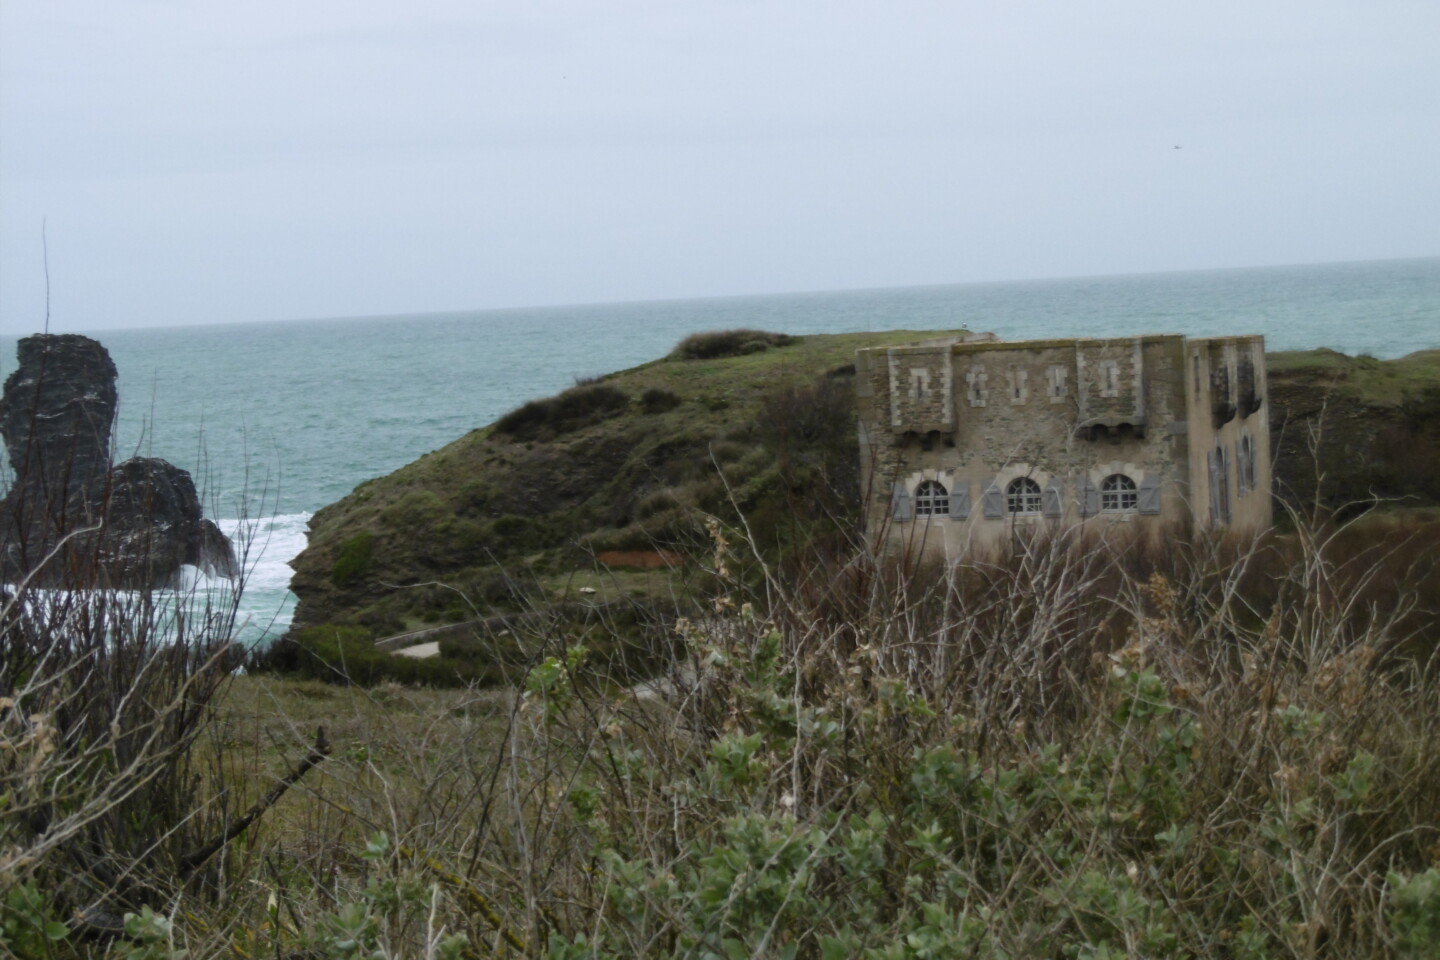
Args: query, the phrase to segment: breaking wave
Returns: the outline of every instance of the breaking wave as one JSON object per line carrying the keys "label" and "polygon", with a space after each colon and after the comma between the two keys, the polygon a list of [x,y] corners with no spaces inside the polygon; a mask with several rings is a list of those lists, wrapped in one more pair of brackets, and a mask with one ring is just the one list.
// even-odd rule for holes
{"label": "breaking wave", "polygon": [[[296,597],[288,590],[292,573],[290,563],[305,547],[307,540],[307,526],[312,513],[304,512],[255,518],[220,520],[219,525],[231,537],[245,577],[236,622],[237,639],[247,644],[266,643],[282,634],[290,626]],[[224,590],[229,586],[226,580],[206,577],[198,571],[193,572],[205,589]]]}

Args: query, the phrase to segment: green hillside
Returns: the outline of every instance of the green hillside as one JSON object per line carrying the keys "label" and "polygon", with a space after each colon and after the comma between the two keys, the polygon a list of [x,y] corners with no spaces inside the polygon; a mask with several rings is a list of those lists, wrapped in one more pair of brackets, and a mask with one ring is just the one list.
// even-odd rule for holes
{"label": "green hillside", "polygon": [[[360,624],[379,635],[472,616],[470,602],[493,611],[542,595],[556,600],[587,586],[602,600],[635,593],[668,596],[688,573],[684,568],[648,567],[691,554],[703,539],[700,515],[746,516],[762,545],[782,552],[785,543],[846,530],[857,514],[859,498],[853,404],[853,355],[859,348],[937,334],[902,331],[779,339],[751,332],[693,338],[667,358],[583,383],[555,397],[532,402],[387,476],[370,481],[312,518],[309,546],[296,561],[297,626],[339,621]],[[462,592],[422,585],[438,579]]]}
{"label": "green hillside", "polygon": [[1309,351],[1271,353],[1267,358],[1271,395],[1270,416],[1278,495],[1306,510],[1316,503],[1345,515],[1369,508],[1377,498],[1389,507],[1425,507],[1440,504],[1440,350],[1419,351],[1391,361],[1364,356],[1352,357],[1327,349]]}
{"label": "green hillside", "polygon": [[[295,562],[296,626],[349,623],[376,637],[583,598],[588,605],[657,602],[672,611],[702,572],[684,560],[709,550],[702,517],[744,518],[766,558],[784,563],[788,548],[855,534],[860,496],[853,405],[853,355],[858,348],[938,335],[904,331],[794,338],[748,331],[693,336],[665,358],[577,385],[559,395],[530,403],[385,477],[366,482],[312,519],[309,546]],[[1321,350],[1269,355],[1270,410],[1277,460],[1277,493],[1306,509],[1316,497],[1333,510],[1378,496],[1412,506],[1440,503],[1440,350],[1388,362]]]}

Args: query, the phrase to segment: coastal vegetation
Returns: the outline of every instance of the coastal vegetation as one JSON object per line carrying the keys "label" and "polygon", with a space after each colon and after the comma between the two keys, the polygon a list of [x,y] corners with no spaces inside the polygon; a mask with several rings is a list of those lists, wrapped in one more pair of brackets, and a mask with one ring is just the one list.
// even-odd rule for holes
{"label": "coastal vegetation", "polygon": [[[706,553],[705,517],[746,524],[764,562],[784,572],[856,539],[862,514],[851,361],[856,348],[923,338],[927,333],[899,332],[799,337],[731,329],[688,336],[667,357],[533,401],[388,476],[369,481],[314,516],[307,549],[296,561],[297,629],[362,627],[376,638],[454,626],[437,637],[484,634],[488,651],[504,647],[509,617],[544,606],[582,633],[623,618],[626,627],[590,641],[640,667],[663,656],[675,616],[703,606],[713,583],[696,559]],[[1388,533],[1381,513],[1430,518],[1440,506],[1440,351],[1426,351],[1388,362],[1318,350],[1269,355],[1270,412],[1282,530],[1288,505],[1348,517],[1372,513],[1348,538],[1382,543]],[[454,663],[456,679],[474,676],[474,665]],[[746,573],[755,587],[762,564]]]}
{"label": "coastal vegetation", "polygon": [[[1398,375],[1364,358],[1281,355],[1267,397],[1286,439],[1303,438],[1310,460],[1282,471],[1280,530],[1248,540],[1179,531],[1160,550],[1126,538],[1037,537],[954,568],[875,557],[861,528],[848,357],[892,334],[810,338],[713,359],[668,358],[599,381],[626,400],[582,415],[572,399],[526,417],[532,436],[484,428],[322,511],[301,569],[308,623],[237,675],[226,609],[188,607],[185,596],[19,589],[0,600],[0,946],[23,958],[632,958],[1236,957],[1434,957],[1440,947],[1440,698],[1435,659],[1440,594],[1440,509],[1397,471],[1394,503],[1349,501],[1329,470],[1397,445],[1422,465],[1435,435],[1428,390],[1440,381],[1440,357],[1408,357]],[[380,634],[444,625],[438,659],[406,660],[374,647]]]}
{"label": "coastal vegetation", "polygon": [[[1413,561],[1411,575],[1380,584],[1381,555],[1356,566],[1349,525],[1295,515],[1285,544],[1186,536],[1159,553],[1122,539],[1084,544],[1038,538],[984,564],[900,569],[853,549],[749,582],[760,553],[739,529],[712,520],[702,564],[711,577],[706,615],[673,622],[673,657],[648,682],[622,682],[588,640],[541,616],[513,623],[532,655],[503,684],[450,689],[204,672],[212,660],[192,661],[196,687],[169,683],[142,713],[79,697],[79,681],[104,675],[102,651],[77,649],[68,669],[18,683],[3,715],[0,942],[20,957],[709,957],[1431,957],[1440,943],[1440,696],[1431,649],[1415,641],[1435,610],[1414,575],[1433,575],[1440,524],[1396,539]],[[155,769],[182,789],[151,810],[132,770]],[[177,740],[158,721],[184,708],[188,723]],[[222,837],[202,871],[186,866]],[[141,762],[120,757],[120,744],[140,744]],[[259,806],[264,811],[238,832],[228,827]]]}
{"label": "coastal vegetation", "polygon": [[1419,351],[1398,359],[1386,361],[1323,350],[1274,353],[1267,358],[1273,399],[1272,426],[1281,495],[1299,503],[1317,500],[1345,514],[1367,509],[1377,502],[1403,507],[1440,506],[1440,350]]}
{"label": "coastal vegetation", "polygon": [[718,331],[704,331],[687,336],[673,349],[671,357],[683,360],[700,360],[717,359],[761,352],[773,346],[788,346],[797,339],[789,335],[744,328]]}
{"label": "coastal vegetation", "polygon": [[361,484],[349,497],[320,511],[312,521],[308,549],[295,561],[298,627],[361,626],[377,637],[523,612],[541,600],[557,609],[582,600],[635,623],[628,636],[638,645],[662,644],[678,595],[700,596],[708,577],[692,564],[652,564],[655,557],[704,551],[703,517],[749,518],[769,556],[780,558],[817,537],[852,535],[858,523],[860,496],[853,421],[853,357],[855,349],[921,334],[891,332],[798,338],[749,330],[694,334],[664,359],[577,385],[555,396],[534,400],[391,475]]}

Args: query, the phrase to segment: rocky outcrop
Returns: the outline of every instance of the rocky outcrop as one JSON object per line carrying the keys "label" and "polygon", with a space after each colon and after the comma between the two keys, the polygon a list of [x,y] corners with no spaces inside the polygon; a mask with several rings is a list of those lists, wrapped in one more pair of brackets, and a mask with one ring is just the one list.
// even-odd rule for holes
{"label": "rocky outcrop", "polygon": [[68,527],[91,520],[81,512],[93,502],[110,466],[109,441],[117,407],[116,369],[104,346],[91,338],[75,335],[37,335],[18,341],[18,367],[6,380],[0,402],[0,430],[16,483],[9,499],[22,498],[30,515],[42,515]]}
{"label": "rocky outcrop", "polygon": [[234,577],[237,571],[230,542],[213,522],[204,518],[195,486],[188,472],[161,459],[136,457],[117,465],[109,474],[106,535],[102,544],[107,566],[128,583],[166,583],[182,565],[192,565],[213,576]]}
{"label": "rocky outcrop", "polygon": [[0,573],[8,583],[30,575],[38,584],[75,587],[102,585],[128,589],[152,589],[176,584],[182,566],[191,565],[217,576],[234,577],[237,571],[232,545],[215,524],[204,518],[195,486],[188,472],[160,459],[134,458],[111,468],[110,439],[117,404],[116,369],[103,345],[79,335],[36,335],[18,342],[18,367],[7,380],[0,401],[0,429],[13,475],[12,486],[0,503]]}

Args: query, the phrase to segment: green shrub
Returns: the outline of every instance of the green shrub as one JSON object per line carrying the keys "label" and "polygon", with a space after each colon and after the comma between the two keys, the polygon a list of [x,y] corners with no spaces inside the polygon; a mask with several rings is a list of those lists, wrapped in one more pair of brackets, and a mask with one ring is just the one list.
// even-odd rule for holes
{"label": "green shrub", "polygon": [[685,506],[677,499],[675,490],[671,488],[662,488],[645,495],[635,506],[634,513],[635,519],[647,519],[655,516],[665,511]]}
{"label": "green shrub", "polygon": [[507,514],[495,519],[492,524],[492,532],[497,536],[512,540],[525,538],[533,529],[535,524],[528,518],[511,514]]}
{"label": "green shrub", "polygon": [[[1178,537],[1156,550],[1034,537],[980,563],[899,569],[860,553],[820,556],[748,594],[736,569],[752,549],[713,520],[708,603],[692,620],[674,620],[674,603],[558,604],[513,617],[509,636],[448,640],[441,649],[488,662],[514,657],[507,690],[452,695],[385,689],[316,705],[335,721],[339,774],[297,804],[295,822],[319,837],[263,846],[235,887],[250,903],[196,919],[212,901],[179,893],[166,916],[140,911],[124,949],[161,949],[168,928],[192,956],[512,956],[607,960],[665,956],[889,960],[960,957],[1433,957],[1440,946],[1440,881],[1431,826],[1440,820],[1440,694],[1421,664],[1392,652],[1409,629],[1359,616],[1343,543],[1302,528],[1300,553],[1275,563],[1265,544]],[[304,655],[355,683],[370,637],[351,627],[298,632],[291,656]],[[48,909],[30,895],[0,915],[5,930]],[[643,686],[633,679],[659,662],[675,669]],[[367,708],[377,713],[368,739],[354,732]],[[1252,576],[1275,582],[1264,597],[1252,595]]]}
{"label": "green shrub", "polygon": [[396,655],[377,648],[369,631],[357,626],[321,625],[293,632],[253,655],[247,667],[254,673],[274,673],[320,680],[331,683],[369,687],[387,682],[438,687],[456,687],[499,682],[504,674],[493,664],[443,658],[418,659]]}
{"label": "green shrub", "polygon": [[361,579],[368,571],[372,563],[375,534],[369,531],[361,531],[344,542],[341,546],[331,571],[331,580],[334,585],[343,589],[352,585]]}
{"label": "green shrub", "polygon": [[0,900],[0,947],[7,950],[7,954],[22,958],[40,958],[52,956],[55,949],[52,945],[64,940],[70,933],[69,928],[54,917],[53,906],[48,897],[34,882],[12,886]]}
{"label": "green shrub", "polygon": [[586,427],[624,412],[629,406],[629,394],[609,384],[586,382],[552,397],[530,401],[500,418],[495,425],[495,431],[522,440],[545,440]]}
{"label": "green shrub", "polygon": [[462,483],[456,496],[457,511],[463,514],[480,514],[487,510],[492,502],[500,493],[494,482],[477,478],[471,478]]}
{"label": "green shrub", "polygon": [[524,599],[524,591],[503,568],[491,568],[472,574],[463,587],[464,594],[473,603],[494,606],[511,606]]}
{"label": "green shrub", "polygon": [[641,396],[641,406],[646,414],[659,414],[673,409],[681,404],[681,398],[671,391],[656,387],[652,387],[645,390]]}
{"label": "green shrub", "polygon": [[714,442],[710,445],[709,452],[712,461],[717,464],[724,465],[739,462],[754,450],[753,446],[730,440],[721,439]]}
{"label": "green shrub", "polygon": [[1393,872],[1389,874],[1386,882],[1390,889],[1390,924],[1403,956],[1418,958],[1440,956],[1440,869],[1432,868],[1422,873],[1409,877]]}
{"label": "green shrub", "polygon": [[444,520],[452,513],[437,493],[427,489],[411,489],[386,509],[390,522],[399,528],[428,527]]}
{"label": "green shrub", "polygon": [[485,556],[493,546],[493,526],[477,520],[469,519],[457,519],[447,524],[444,534],[444,540],[453,555],[465,558]]}
{"label": "green shrub", "polygon": [[629,395],[618,388],[604,383],[579,385],[552,398],[552,425],[557,427],[557,432],[565,432],[558,427],[576,424],[571,429],[623,412],[629,406]]}
{"label": "green shrub", "polygon": [[760,352],[773,347],[783,347],[796,342],[798,338],[785,334],[740,328],[736,329],[695,333],[686,337],[671,351],[670,358],[683,360],[716,359]]}
{"label": "green shrub", "polygon": [[499,635],[481,632],[475,629],[448,632],[439,642],[441,657],[460,662],[494,665],[503,664],[513,666],[523,665],[529,657],[529,653],[513,632],[503,632]]}

